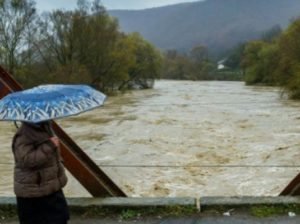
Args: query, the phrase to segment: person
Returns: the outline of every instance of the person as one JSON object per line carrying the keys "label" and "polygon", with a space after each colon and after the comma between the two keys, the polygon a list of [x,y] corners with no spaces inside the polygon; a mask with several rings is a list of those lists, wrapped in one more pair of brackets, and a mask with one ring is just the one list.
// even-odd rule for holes
{"label": "person", "polygon": [[53,135],[50,122],[32,123],[22,122],[21,126],[17,131],[13,138],[12,144],[12,148],[15,161],[14,176],[14,190],[17,200],[17,210],[20,224],[66,224],[69,219],[69,212],[67,203],[62,188],[67,184],[67,178],[60,153],[60,143],[58,138]]}

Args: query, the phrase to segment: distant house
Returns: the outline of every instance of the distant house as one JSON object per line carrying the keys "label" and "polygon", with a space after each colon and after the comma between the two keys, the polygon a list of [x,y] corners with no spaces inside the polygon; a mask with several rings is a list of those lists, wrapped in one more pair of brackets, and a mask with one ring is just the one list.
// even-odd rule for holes
{"label": "distant house", "polygon": [[225,68],[226,67],[222,64],[218,64],[218,68],[217,66],[218,70],[221,70]]}
{"label": "distant house", "polygon": [[223,64],[226,62],[227,58],[226,58],[224,59],[223,59],[219,61],[218,61],[217,65],[218,64],[217,68],[219,69],[217,70],[221,70],[226,69],[226,66]]}

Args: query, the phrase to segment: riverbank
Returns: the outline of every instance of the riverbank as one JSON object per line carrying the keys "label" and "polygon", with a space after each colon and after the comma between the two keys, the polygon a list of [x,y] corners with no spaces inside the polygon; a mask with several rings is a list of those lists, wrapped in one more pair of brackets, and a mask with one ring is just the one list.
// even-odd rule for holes
{"label": "riverbank", "polygon": [[[72,220],[70,223],[107,223],[142,223],[146,224],[155,223],[199,223],[291,223],[300,223],[300,197],[204,197],[199,199],[197,198],[101,198],[68,198],[68,202],[71,210]],[[2,197],[0,200],[0,206],[1,224],[6,223],[16,224],[16,205],[15,198],[10,198]]]}

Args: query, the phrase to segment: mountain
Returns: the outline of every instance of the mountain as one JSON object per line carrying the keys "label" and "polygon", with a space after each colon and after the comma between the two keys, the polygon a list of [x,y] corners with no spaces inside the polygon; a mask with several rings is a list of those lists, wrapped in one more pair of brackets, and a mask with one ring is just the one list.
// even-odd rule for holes
{"label": "mountain", "polygon": [[279,25],[285,29],[292,19],[300,16],[300,0],[208,0],[204,1],[192,2],[141,10],[112,10],[108,13],[118,19],[120,24],[121,30],[127,33],[132,32],[139,32],[145,38],[161,49],[176,49],[186,51],[197,45],[203,45],[207,46],[214,51],[223,51],[232,47],[238,43],[260,37],[262,33],[274,26]]}

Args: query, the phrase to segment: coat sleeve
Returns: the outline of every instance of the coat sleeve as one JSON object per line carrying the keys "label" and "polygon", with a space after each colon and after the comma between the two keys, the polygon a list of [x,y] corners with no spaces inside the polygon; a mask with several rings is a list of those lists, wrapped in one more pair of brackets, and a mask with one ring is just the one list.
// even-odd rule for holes
{"label": "coat sleeve", "polygon": [[41,143],[37,145],[31,144],[23,144],[16,139],[15,150],[14,149],[15,157],[16,161],[24,167],[32,168],[36,167],[39,167],[46,163],[50,157],[54,157],[53,156],[56,152],[56,146],[49,140],[44,141]]}

